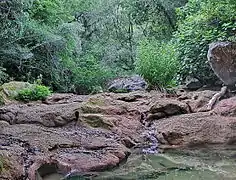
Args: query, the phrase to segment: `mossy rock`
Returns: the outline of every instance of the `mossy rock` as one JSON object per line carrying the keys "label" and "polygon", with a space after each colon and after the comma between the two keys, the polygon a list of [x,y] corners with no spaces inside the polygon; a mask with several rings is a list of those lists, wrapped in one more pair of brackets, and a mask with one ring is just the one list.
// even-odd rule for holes
{"label": "mossy rock", "polygon": [[12,81],[8,83],[6,83],[0,86],[0,105],[2,105],[12,102],[10,101],[14,101],[14,97],[16,97],[17,96],[19,91],[25,89],[25,88],[29,88],[33,85],[27,82],[13,81]]}
{"label": "mossy rock", "polygon": [[100,128],[109,129],[113,127],[114,127],[113,120],[114,122],[114,118],[106,116],[99,114],[84,114],[82,117],[82,121],[89,125],[90,126],[96,128]]}
{"label": "mossy rock", "polygon": [[3,171],[4,165],[3,157],[0,156],[0,173]]}
{"label": "mossy rock", "polygon": [[83,104],[81,108],[82,112],[85,113],[96,114],[100,113],[104,113],[104,109],[100,108],[102,107],[96,106],[95,106],[87,104]]}
{"label": "mossy rock", "polygon": [[100,98],[94,97],[92,97],[88,99],[87,104],[92,105],[102,106],[106,105],[105,100]]}
{"label": "mossy rock", "polygon": [[4,97],[1,93],[0,91],[0,106],[5,104],[5,102]]}
{"label": "mossy rock", "polygon": [[4,171],[5,171],[9,170],[10,166],[9,167],[10,163],[9,160],[5,157],[2,155],[0,155],[0,174]]}

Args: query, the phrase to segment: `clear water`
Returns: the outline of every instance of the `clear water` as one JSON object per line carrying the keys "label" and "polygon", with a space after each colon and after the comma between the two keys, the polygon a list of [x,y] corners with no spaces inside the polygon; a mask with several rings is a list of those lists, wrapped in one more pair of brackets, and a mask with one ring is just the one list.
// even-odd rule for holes
{"label": "clear water", "polygon": [[166,152],[162,154],[146,155],[137,154],[133,153],[129,158],[126,163],[122,164],[118,167],[110,171],[102,172],[96,177],[85,178],[80,176],[70,178],[67,180],[80,180],[84,179],[105,180],[172,180],[236,180],[236,147],[211,147],[198,149],[178,150],[173,150]]}

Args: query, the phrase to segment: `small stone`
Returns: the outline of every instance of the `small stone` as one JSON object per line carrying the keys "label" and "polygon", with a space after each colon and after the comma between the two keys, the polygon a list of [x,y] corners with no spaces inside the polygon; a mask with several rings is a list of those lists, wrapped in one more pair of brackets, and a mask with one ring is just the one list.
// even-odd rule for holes
{"label": "small stone", "polygon": [[204,85],[196,78],[187,77],[186,80],[185,84],[185,88],[192,91],[195,90],[199,89]]}

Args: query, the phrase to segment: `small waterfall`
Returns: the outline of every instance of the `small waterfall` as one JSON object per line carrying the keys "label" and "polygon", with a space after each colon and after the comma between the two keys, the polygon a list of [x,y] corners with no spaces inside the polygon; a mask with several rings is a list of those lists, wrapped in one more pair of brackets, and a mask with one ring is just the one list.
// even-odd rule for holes
{"label": "small waterfall", "polygon": [[145,154],[155,154],[159,153],[159,144],[158,140],[156,136],[156,128],[152,127],[148,128],[147,128],[143,134],[142,133],[144,140],[144,145],[142,151]]}

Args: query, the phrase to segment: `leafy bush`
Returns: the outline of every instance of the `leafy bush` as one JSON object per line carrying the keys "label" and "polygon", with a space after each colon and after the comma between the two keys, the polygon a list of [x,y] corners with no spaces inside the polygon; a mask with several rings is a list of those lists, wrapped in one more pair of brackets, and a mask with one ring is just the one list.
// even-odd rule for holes
{"label": "leafy bush", "polygon": [[29,11],[32,18],[44,23],[51,25],[56,25],[60,23],[67,22],[74,20],[74,16],[76,12],[80,10],[82,5],[83,1],[79,0],[34,0],[33,3],[33,5]]}
{"label": "leafy bush", "polygon": [[73,85],[74,83],[74,91],[79,94],[87,94],[93,92],[95,92],[105,86],[107,81],[113,77],[113,73],[110,69],[106,67],[102,67],[93,55],[87,55],[85,56],[75,60],[66,60],[63,65],[69,69],[71,73],[71,79]]}
{"label": "leafy bush", "polygon": [[138,49],[138,58],[136,64],[136,68],[139,74],[143,76],[149,83],[152,86],[165,87],[172,86],[173,84],[174,76],[175,78],[178,68],[177,53],[175,50],[175,45],[170,42],[166,43],[162,42],[154,41],[153,40],[149,41],[145,40],[146,41],[142,41]]}
{"label": "leafy bush", "polygon": [[209,44],[215,41],[236,41],[235,31],[236,33],[236,10],[236,3],[230,0],[223,1],[219,0],[189,0],[189,2],[182,8],[177,9],[178,20],[178,31],[175,33],[174,38],[176,41],[177,46],[177,50],[180,54],[179,55],[180,64],[179,79],[180,81],[184,81],[187,76],[195,77],[199,79],[202,83],[209,84],[213,83],[217,78],[211,69],[207,60],[207,53]]}
{"label": "leafy bush", "polygon": [[26,101],[30,101],[43,100],[48,96],[52,93],[51,92],[48,87],[41,85],[33,85],[32,87],[24,89],[19,91],[18,95],[15,97],[17,100]]}

